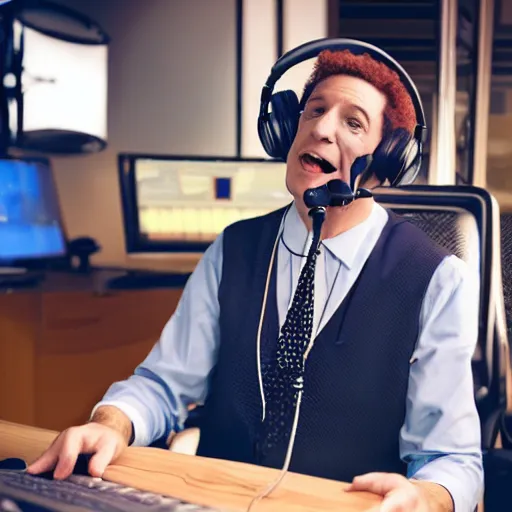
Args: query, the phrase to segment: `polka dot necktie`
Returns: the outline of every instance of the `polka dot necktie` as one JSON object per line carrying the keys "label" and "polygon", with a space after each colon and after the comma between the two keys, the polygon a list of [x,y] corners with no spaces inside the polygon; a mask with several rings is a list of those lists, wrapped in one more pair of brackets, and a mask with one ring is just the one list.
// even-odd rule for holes
{"label": "polka dot necktie", "polygon": [[274,363],[262,367],[262,375],[265,397],[265,416],[262,428],[261,451],[263,456],[277,446],[281,446],[288,441],[291,432],[297,399],[300,391],[304,385],[304,356],[311,339],[313,326],[314,308],[314,280],[319,241],[319,236],[314,236],[306,261],[300,274],[296,290],[278,339],[276,359]]}

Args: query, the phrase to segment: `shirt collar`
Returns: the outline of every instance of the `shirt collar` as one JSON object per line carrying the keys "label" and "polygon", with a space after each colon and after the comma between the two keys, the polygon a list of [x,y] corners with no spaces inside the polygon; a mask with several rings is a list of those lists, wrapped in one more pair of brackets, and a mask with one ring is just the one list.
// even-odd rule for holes
{"label": "shirt collar", "polygon": [[[371,232],[376,230],[381,231],[387,221],[388,215],[386,210],[375,201],[372,210],[368,218],[361,223],[347,231],[340,234],[333,238],[322,241],[322,244],[338,259],[349,269],[353,266],[355,260],[361,247]],[[294,201],[285,215],[282,237],[281,241],[290,252],[297,255],[306,255],[309,238],[307,229],[298,212]],[[375,236],[370,238],[375,240]]]}

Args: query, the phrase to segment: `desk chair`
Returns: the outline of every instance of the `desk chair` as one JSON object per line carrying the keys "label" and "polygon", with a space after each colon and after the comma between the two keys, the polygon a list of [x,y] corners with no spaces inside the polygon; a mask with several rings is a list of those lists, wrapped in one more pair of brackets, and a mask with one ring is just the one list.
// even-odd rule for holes
{"label": "desk chair", "polygon": [[384,206],[405,217],[422,229],[435,241],[468,263],[480,276],[480,304],[478,341],[473,360],[474,391],[482,429],[482,449],[486,451],[495,445],[506,404],[506,378],[508,362],[508,342],[505,329],[505,317],[502,302],[499,208],[496,202],[488,192],[478,187],[466,186],[411,186],[395,189],[377,189],[375,196],[377,201]]}
{"label": "desk chair", "polygon": [[[485,488],[484,503],[484,512],[497,512],[503,510],[504,503],[511,498],[509,490],[512,479],[512,451],[494,449],[499,432],[504,444],[508,440],[506,428],[507,390],[507,379],[510,375],[510,366],[507,330],[507,316],[509,332],[512,325],[512,265],[512,225],[512,216],[500,220],[498,204],[486,191],[473,187],[408,187],[403,191],[397,191],[391,199],[386,191],[379,199],[382,203],[387,201],[393,210],[400,210],[434,239],[480,271],[481,292],[478,345],[473,358],[473,371],[475,387],[475,396],[482,428],[482,447],[484,455]],[[403,193],[407,194],[406,198],[401,197]],[[500,247],[500,240],[505,243]],[[417,211],[423,206],[425,210]],[[431,197],[423,197],[425,193]]]}
{"label": "desk chair", "polygon": [[[502,414],[500,426],[501,448],[490,449],[484,456],[485,482],[485,512],[501,512],[510,500],[511,492],[510,487],[512,480],[512,378],[510,367],[512,362],[510,358],[511,354],[509,349],[507,360],[508,366],[507,373],[508,379],[507,384],[508,398],[506,411]],[[502,212],[501,217],[501,249],[503,301],[497,305],[501,312],[497,317],[497,329],[510,340],[512,335],[512,213]]]}
{"label": "desk chair", "polygon": [[[512,212],[502,212],[500,217],[501,221],[501,246],[502,276],[504,307],[506,318],[506,328],[508,340],[512,340]],[[509,371],[508,392],[508,401],[507,414],[504,420],[505,426],[511,435],[506,437],[512,437],[512,375]],[[504,447],[506,444],[508,448],[512,449],[512,439],[510,440],[504,440]],[[512,367],[512,351],[509,351],[510,364]]]}
{"label": "desk chair", "polygon": [[500,217],[501,231],[501,247],[502,269],[502,274],[504,298],[504,302],[507,324],[507,330],[509,338],[511,340],[512,330],[512,212],[502,212]]}

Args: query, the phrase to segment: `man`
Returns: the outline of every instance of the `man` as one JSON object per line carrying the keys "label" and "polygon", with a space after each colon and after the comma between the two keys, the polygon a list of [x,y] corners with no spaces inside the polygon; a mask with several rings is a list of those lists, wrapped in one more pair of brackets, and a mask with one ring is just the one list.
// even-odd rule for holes
{"label": "man", "polygon": [[[357,156],[372,154],[391,129],[412,130],[416,123],[412,102],[396,74],[367,55],[325,51],[320,54],[315,69],[304,90],[303,111],[287,161],[286,184],[295,200],[289,208],[230,226],[210,246],[185,287],[180,303],[151,353],[128,380],[114,384],[94,410],[90,423],[64,431],[46,453],[28,469],[32,474],[55,468],[56,479],[70,475],[79,452],[94,453],[88,470],[97,477],[128,444],[145,445],[182,427],[190,404],[205,403],[198,454],[280,467],[284,462],[291,431],[295,434],[290,470],[353,482],[350,490],[366,490],[385,496],[380,511],[473,511],[482,495],[482,471],[479,422],[473,397],[471,359],[477,340],[478,280],[458,258],[446,254],[417,229],[390,214],[370,198],[359,199],[344,207],[328,208],[315,274],[313,329],[314,342],[306,354],[303,398],[297,425],[293,429],[277,411],[282,403],[271,397],[284,393],[276,373],[276,342],[285,323],[311,238],[311,220],[303,200],[304,191],[337,179],[350,183],[350,169]],[[284,427],[277,433],[266,423],[274,414]],[[380,184],[376,176],[370,176],[364,184],[368,188]],[[277,434],[274,445],[267,440]]]}

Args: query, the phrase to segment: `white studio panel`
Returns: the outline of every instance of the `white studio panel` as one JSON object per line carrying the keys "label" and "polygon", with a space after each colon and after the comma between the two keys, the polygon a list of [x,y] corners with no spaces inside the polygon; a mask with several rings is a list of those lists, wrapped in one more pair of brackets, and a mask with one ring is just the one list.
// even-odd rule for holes
{"label": "white studio panel", "polygon": [[[489,123],[490,101],[493,53],[493,45],[495,10],[494,0],[481,0],[478,21],[478,52],[476,78],[477,82],[476,87],[474,147],[473,176],[473,185],[485,188],[487,184],[487,169],[489,149],[493,152],[494,148],[489,148]],[[509,2],[501,2],[502,8],[498,16],[503,16],[502,22],[506,22],[506,18],[512,10]],[[508,3],[508,8],[503,7],[504,3]]]}
{"label": "white studio panel", "polygon": [[242,49],[242,99],[241,106],[242,110],[241,123],[241,156],[245,158],[268,158],[260,142],[257,130],[257,122],[260,104],[260,99],[262,88],[277,57],[277,42],[276,9],[275,0],[243,0]]}
{"label": "white studio panel", "polygon": [[439,65],[438,98],[436,116],[436,130],[432,129],[432,138],[429,167],[428,180],[430,185],[450,185],[455,184],[456,143],[455,138],[456,100],[456,56],[457,4],[448,0],[442,0],[439,20],[440,30]]}
{"label": "white studio panel", "polygon": [[[15,32],[18,36],[23,29],[23,70],[22,79],[23,101],[23,133],[44,130],[53,130],[88,134],[103,140],[107,139],[107,45],[99,44],[82,44],[69,42],[49,36],[28,27],[23,27],[19,21],[15,21]],[[10,115],[11,129],[15,132],[16,113],[17,105],[13,101],[10,105]]]}
{"label": "white studio panel", "polygon": [[[327,37],[328,35],[328,0],[322,0],[313,1],[309,0],[283,0],[283,48],[284,52],[294,49],[304,43],[314,40]],[[312,71],[314,63],[316,59],[310,59],[295,66],[286,72],[278,82],[275,89],[277,91],[289,89],[294,90],[300,99],[304,85]]]}

